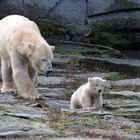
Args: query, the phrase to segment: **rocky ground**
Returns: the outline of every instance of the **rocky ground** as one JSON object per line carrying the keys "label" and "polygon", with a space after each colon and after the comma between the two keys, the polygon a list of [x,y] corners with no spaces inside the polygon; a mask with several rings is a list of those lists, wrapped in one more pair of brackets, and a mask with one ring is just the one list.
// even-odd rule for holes
{"label": "rocky ground", "polygon": [[[112,52],[107,50],[100,50],[97,48],[89,48],[84,46],[60,44],[56,47],[54,59],[54,72],[49,77],[39,76],[38,81],[38,90],[43,95],[43,99],[35,101],[29,101],[21,99],[16,93],[0,93],[0,139],[5,139],[10,140],[15,139],[28,140],[37,139],[60,140],[108,140],[140,140],[140,89],[140,78],[135,78],[139,76],[139,60],[127,59],[121,58]],[[108,80],[106,88],[103,95],[104,101],[104,106],[102,111],[89,111],[80,109],[78,110],[70,110],[70,99],[72,92],[81,85],[86,82],[88,77],[92,77],[94,76],[99,76]],[[125,74],[116,73],[116,71],[124,71]],[[136,76],[132,77],[132,75]]]}

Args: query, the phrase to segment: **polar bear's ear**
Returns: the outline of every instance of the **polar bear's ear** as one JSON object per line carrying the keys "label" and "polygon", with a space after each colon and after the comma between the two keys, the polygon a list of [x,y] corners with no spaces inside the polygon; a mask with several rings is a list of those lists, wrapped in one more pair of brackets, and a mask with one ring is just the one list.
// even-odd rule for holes
{"label": "polar bear's ear", "polygon": [[105,78],[104,80],[103,78],[103,82],[106,82]]}
{"label": "polar bear's ear", "polygon": [[55,50],[55,46],[51,46],[52,50],[54,51]]}
{"label": "polar bear's ear", "polygon": [[30,56],[31,56],[32,52],[33,52],[34,48],[33,44],[29,43],[27,43],[27,55]]}
{"label": "polar bear's ear", "polygon": [[33,45],[32,47],[32,44],[28,43],[27,45],[29,49],[32,49]]}
{"label": "polar bear's ear", "polygon": [[88,78],[88,82],[91,82],[92,80],[92,78]]}

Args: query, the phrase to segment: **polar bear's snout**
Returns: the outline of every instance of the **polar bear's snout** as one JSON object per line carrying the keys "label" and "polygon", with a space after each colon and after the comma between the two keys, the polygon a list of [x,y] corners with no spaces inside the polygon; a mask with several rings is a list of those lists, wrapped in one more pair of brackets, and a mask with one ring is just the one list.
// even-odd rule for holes
{"label": "polar bear's snout", "polygon": [[98,91],[99,93],[102,92],[102,89],[99,89]]}
{"label": "polar bear's snout", "polygon": [[52,73],[52,64],[50,60],[46,61],[45,62],[44,60],[43,65],[42,71],[47,77],[49,73]]}
{"label": "polar bear's snout", "polygon": [[95,88],[97,88],[97,92],[99,93],[103,92],[104,88],[104,85],[99,85]]}

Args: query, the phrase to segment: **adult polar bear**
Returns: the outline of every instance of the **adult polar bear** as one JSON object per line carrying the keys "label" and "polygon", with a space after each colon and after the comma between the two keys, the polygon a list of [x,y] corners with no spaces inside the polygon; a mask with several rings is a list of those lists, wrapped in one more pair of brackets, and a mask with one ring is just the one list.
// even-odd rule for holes
{"label": "adult polar bear", "polygon": [[19,92],[20,96],[26,99],[32,99],[34,100],[40,98],[40,95],[35,87],[35,83],[38,73],[47,73],[52,70],[51,63],[52,58],[53,60],[53,51],[55,47],[54,46],[50,46],[42,37],[38,27],[34,22],[29,20],[29,19],[19,15],[10,15],[0,20],[0,54],[1,58],[2,76],[3,83],[2,85],[1,92],[9,92],[15,90],[14,87],[14,82]]}

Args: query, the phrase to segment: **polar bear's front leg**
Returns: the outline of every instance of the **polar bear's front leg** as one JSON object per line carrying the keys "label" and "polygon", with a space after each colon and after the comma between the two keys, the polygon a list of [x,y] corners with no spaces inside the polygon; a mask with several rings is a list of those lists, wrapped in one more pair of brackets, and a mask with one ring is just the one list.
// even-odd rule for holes
{"label": "polar bear's front leg", "polygon": [[101,110],[103,105],[103,103],[102,94],[100,92],[99,96],[97,96],[94,100],[94,106],[97,110]]}
{"label": "polar bear's front leg", "polygon": [[87,96],[83,96],[81,99],[81,104],[83,109],[87,109],[93,106],[92,103],[92,102],[91,98]]}
{"label": "polar bear's front leg", "polygon": [[30,78],[36,88],[38,83],[37,81],[37,78],[38,74],[34,69],[34,67],[33,69],[31,65],[28,65],[28,71]]}
{"label": "polar bear's front leg", "polygon": [[22,97],[25,99],[30,99],[32,100],[39,99],[41,96],[37,91],[35,87],[34,86],[34,85],[29,76],[27,62],[25,60],[21,60],[24,59],[18,54],[14,54],[16,55],[12,55],[11,58],[12,67],[13,75],[14,80],[20,95]]}
{"label": "polar bear's front leg", "polygon": [[11,66],[7,64],[5,60],[2,58],[1,57],[1,62],[2,74],[2,78],[3,82],[1,90],[1,92],[16,92],[16,89],[15,89],[13,80],[12,75],[12,71]]}

